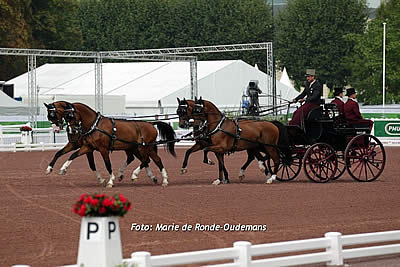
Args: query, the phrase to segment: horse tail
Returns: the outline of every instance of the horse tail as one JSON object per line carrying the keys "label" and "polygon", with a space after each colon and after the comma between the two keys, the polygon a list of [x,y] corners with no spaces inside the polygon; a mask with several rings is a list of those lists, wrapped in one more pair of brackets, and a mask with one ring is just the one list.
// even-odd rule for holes
{"label": "horse tail", "polygon": [[176,154],[174,149],[176,140],[176,135],[174,129],[168,124],[164,122],[160,121],[155,121],[157,122],[153,122],[153,125],[156,125],[158,128],[160,134],[163,141],[167,141],[165,145],[166,147],[167,145],[169,153],[175,157],[176,157]]}
{"label": "horse tail", "polygon": [[283,155],[287,161],[290,161],[291,159],[291,153],[289,136],[288,134],[287,127],[280,122],[278,121],[273,121],[272,123],[279,128],[279,138],[278,145],[281,152],[283,152]]}

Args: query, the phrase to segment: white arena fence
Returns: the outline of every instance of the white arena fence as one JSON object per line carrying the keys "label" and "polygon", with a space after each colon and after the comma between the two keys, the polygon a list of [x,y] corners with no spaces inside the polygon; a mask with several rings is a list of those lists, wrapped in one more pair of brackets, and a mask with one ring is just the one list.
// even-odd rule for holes
{"label": "white arena fence", "polygon": [[[346,235],[336,232],[328,232],[321,238],[310,239],[254,245],[246,241],[235,242],[231,248],[216,249],[172,254],[152,256],[149,252],[136,252],[131,254],[131,258],[123,260],[122,266],[135,267],[172,266],[191,264],[204,264],[221,261],[231,261],[227,263],[208,265],[214,267],[253,267],[276,266],[292,266],[308,264],[326,263],[328,265],[343,265],[345,260],[358,258],[396,254],[400,254],[400,244],[377,245],[380,243],[387,243],[400,242],[400,230],[395,231],[391,231]],[[284,256],[278,255],[296,253],[296,255]],[[270,258],[260,259],[253,259],[253,257],[264,257]],[[73,267],[78,265],[68,265],[67,267]],[[347,246],[352,248],[343,248]]]}

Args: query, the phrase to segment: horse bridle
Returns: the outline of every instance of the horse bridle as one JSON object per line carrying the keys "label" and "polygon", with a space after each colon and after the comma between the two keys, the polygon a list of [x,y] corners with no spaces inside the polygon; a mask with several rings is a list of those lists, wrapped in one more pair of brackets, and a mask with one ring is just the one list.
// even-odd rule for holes
{"label": "horse bridle", "polygon": [[189,105],[186,100],[181,100],[183,101],[180,101],[176,112],[179,117],[183,122],[182,128],[190,128],[192,125],[193,127],[193,122],[191,122],[191,120],[188,115]]}
{"label": "horse bridle", "polygon": [[[78,134],[82,135],[83,131],[82,124],[80,120],[76,119],[76,112],[74,107],[73,104],[68,103],[68,105],[64,106],[63,105],[64,110],[63,113],[63,117],[67,123],[68,131],[71,134]],[[73,124],[70,123],[74,121],[76,122]]]}
{"label": "horse bridle", "polygon": [[63,118],[63,116],[61,120],[60,120],[57,115],[57,108],[54,103],[53,103],[46,105],[48,114],[47,116],[48,120],[55,124],[56,126],[61,127],[62,127],[64,123]]}

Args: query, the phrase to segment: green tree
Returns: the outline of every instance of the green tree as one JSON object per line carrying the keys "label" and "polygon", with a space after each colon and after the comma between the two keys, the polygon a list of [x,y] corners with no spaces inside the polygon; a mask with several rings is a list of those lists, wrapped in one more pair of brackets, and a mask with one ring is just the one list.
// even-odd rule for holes
{"label": "green tree", "polygon": [[[221,0],[217,1],[211,0],[122,0],[81,0],[80,13],[81,27],[84,38],[84,47],[88,50],[115,50],[178,47],[257,42],[267,41],[272,39],[271,25],[272,21],[270,6],[263,0]],[[241,58],[252,64],[259,62],[265,63],[265,52],[254,52],[248,53],[236,53],[232,55],[222,54],[200,55],[199,60],[217,58],[221,59],[228,58]]]}
{"label": "green tree", "polygon": [[348,68],[345,63],[346,56],[352,53],[352,43],[344,37],[350,33],[361,33],[364,31],[367,17],[367,8],[365,0],[333,0],[329,1],[321,0],[288,0],[286,9],[279,13],[276,23],[275,40],[274,45],[279,66],[285,66],[298,87],[304,83],[304,75],[306,68],[315,68],[319,79],[323,82],[327,82],[328,87],[339,86],[343,86],[347,83],[346,78],[349,73]]}
{"label": "green tree", "polygon": [[354,53],[348,57],[347,62],[351,69],[351,75],[349,79],[350,84],[357,89],[359,100],[367,104],[381,104],[383,100],[382,77],[383,79],[383,22],[386,22],[386,60],[385,64],[386,68],[385,83],[385,103],[400,103],[400,67],[398,63],[400,60],[400,2],[395,0],[391,0],[380,6],[377,12],[377,18],[369,22],[365,33],[356,35],[349,35],[348,39],[354,42]]}
{"label": "green tree", "polygon": [[[30,1],[18,0],[13,1],[0,1],[0,47],[11,48],[29,48],[32,40],[30,28],[26,21],[30,21],[31,17]],[[20,74],[22,69],[26,69],[26,59],[22,57],[12,56],[0,56],[0,80],[6,80],[19,74]]]}

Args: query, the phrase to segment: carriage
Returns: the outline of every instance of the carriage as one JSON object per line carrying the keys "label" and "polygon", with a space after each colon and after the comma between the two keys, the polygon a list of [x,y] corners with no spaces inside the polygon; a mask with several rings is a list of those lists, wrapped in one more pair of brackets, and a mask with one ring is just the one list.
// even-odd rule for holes
{"label": "carriage", "polygon": [[[348,124],[344,119],[340,117],[336,104],[329,103],[323,103],[318,107],[314,108],[302,122],[301,126],[287,126],[290,143],[291,159],[286,159],[280,152],[280,163],[276,179],[282,181],[289,181],[294,179],[300,174],[302,167],[306,175],[310,180],[321,183],[338,179],[347,171],[352,178],[361,182],[370,182],[376,180],[383,172],[386,160],[386,156],[384,148],[379,139],[370,134],[370,129],[367,127],[358,127]],[[269,169],[273,168],[273,162],[269,161]]]}

